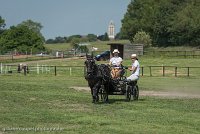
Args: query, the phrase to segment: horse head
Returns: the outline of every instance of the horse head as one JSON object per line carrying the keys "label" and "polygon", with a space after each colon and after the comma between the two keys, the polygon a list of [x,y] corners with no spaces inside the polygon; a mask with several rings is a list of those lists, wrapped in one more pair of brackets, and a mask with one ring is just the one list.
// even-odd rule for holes
{"label": "horse head", "polygon": [[86,60],[84,64],[85,64],[86,70],[86,75],[87,77],[91,77],[93,74],[94,76],[94,74],[96,70],[95,69],[95,65],[96,67],[95,61],[93,57],[93,54],[92,56],[88,55],[86,55]]}

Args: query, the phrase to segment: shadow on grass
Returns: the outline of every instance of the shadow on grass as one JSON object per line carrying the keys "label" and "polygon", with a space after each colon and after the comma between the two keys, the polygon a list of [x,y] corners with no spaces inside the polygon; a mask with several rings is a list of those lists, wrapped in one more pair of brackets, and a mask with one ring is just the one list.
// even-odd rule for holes
{"label": "shadow on grass", "polygon": [[146,99],[142,98],[143,99],[133,100],[132,99],[129,101],[125,99],[109,99],[109,101],[108,102],[104,102],[100,100],[98,100],[100,101],[93,104],[98,104],[100,104],[98,105],[103,104],[112,104],[120,102],[124,102],[131,103],[135,102],[146,101]]}

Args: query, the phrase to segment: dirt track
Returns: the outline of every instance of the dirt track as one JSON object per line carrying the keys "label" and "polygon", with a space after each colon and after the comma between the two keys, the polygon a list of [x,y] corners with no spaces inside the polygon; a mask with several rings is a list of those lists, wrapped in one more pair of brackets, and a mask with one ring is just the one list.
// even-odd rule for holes
{"label": "dirt track", "polygon": [[[169,91],[140,91],[140,96],[153,96],[157,97],[170,98],[200,98],[200,95],[198,94],[192,94],[184,93]],[[90,89],[89,87],[70,87],[72,88],[79,91],[88,91],[89,93]]]}

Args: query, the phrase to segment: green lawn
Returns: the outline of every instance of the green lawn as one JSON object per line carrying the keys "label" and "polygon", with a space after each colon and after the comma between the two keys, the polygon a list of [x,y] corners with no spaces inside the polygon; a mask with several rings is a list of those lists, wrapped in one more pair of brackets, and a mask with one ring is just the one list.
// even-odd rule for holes
{"label": "green lawn", "polygon": [[[60,128],[59,131],[51,131],[51,133],[81,133],[79,134],[86,133],[122,133],[120,134],[129,133],[153,133],[175,133],[173,134],[182,133],[199,133],[200,119],[198,118],[200,115],[200,98],[180,98],[144,96],[140,96],[138,101],[125,102],[125,96],[109,96],[110,102],[109,104],[100,103],[96,104],[91,103],[91,94],[87,91],[80,91],[72,89],[71,87],[87,87],[87,83],[83,76],[83,68],[73,72],[72,76],[65,70],[58,70],[56,77],[53,73],[45,73],[41,74],[31,73],[26,76],[22,74],[0,74],[0,133],[26,134],[27,133],[49,133],[48,129],[56,129]],[[150,77],[147,70],[144,77],[140,77],[138,84],[141,91],[154,91],[175,92],[200,95],[199,75],[189,77],[185,76],[174,77],[173,75],[168,75],[162,78],[162,75],[158,75],[161,70],[154,70],[157,76]],[[188,65],[193,66],[199,66],[200,62],[199,59],[186,59],[152,58],[139,57],[141,66],[158,65],[171,65],[184,66]],[[30,65],[48,65],[71,66],[82,66],[85,59],[68,60],[70,59],[60,59],[58,60],[34,61],[27,63]],[[123,64],[127,66],[130,64],[130,60],[125,60]],[[195,74],[200,74],[200,70],[195,70]],[[99,64],[108,62],[96,62]],[[31,129],[29,130],[18,130],[21,129]],[[9,129],[16,129],[10,132]]]}
{"label": "green lawn", "polygon": [[[69,88],[72,86],[87,86],[86,82],[83,78],[62,76],[32,76],[14,75],[12,76],[6,75],[0,77],[0,132],[7,133],[21,134],[22,133],[35,133],[35,130],[23,131],[16,130],[11,131],[5,130],[11,128],[39,128],[43,130],[37,130],[38,133],[49,133],[43,128],[60,128],[60,131],[53,131],[50,133],[90,133],[122,133],[120,134],[128,133],[132,134],[133,133],[175,133],[173,134],[182,133],[199,133],[200,129],[199,127],[200,123],[200,105],[199,103],[200,99],[194,99],[180,98],[174,99],[170,98],[150,97],[140,96],[139,100],[137,101],[126,102],[124,96],[110,96],[110,104],[105,104],[101,103],[97,104],[91,104],[91,96],[89,92],[85,91],[79,91]],[[155,84],[150,84],[150,77],[141,78],[139,85],[143,91],[150,85],[153,89],[161,90],[163,86],[160,84],[166,80],[165,86],[169,81],[177,81],[174,79],[164,78],[159,80],[156,76],[158,86],[153,86]],[[177,80],[184,82],[184,77]],[[178,87],[179,83],[172,85]]]}

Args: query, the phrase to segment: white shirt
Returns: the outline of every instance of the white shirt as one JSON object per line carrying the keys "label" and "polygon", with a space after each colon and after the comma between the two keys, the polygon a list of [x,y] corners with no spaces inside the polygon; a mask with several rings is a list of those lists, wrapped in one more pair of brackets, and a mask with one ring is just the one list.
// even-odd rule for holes
{"label": "white shirt", "polygon": [[138,60],[135,60],[133,64],[132,63],[132,67],[137,67],[136,71],[131,74],[133,74],[139,76],[140,70],[140,66]]}
{"label": "white shirt", "polygon": [[121,64],[122,60],[122,58],[120,57],[112,57],[110,60],[111,64],[115,66],[119,66]]}

